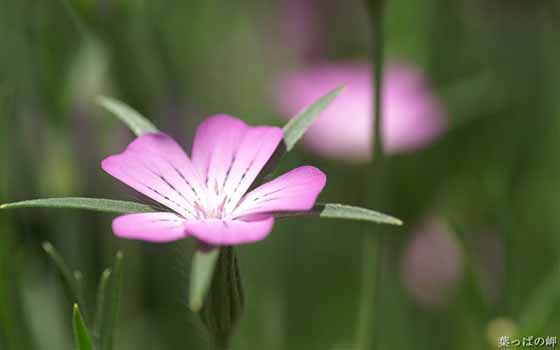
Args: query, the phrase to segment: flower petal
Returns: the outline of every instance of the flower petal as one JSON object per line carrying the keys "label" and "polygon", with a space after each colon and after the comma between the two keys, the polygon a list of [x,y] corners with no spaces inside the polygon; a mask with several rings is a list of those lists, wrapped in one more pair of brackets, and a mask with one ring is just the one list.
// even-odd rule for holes
{"label": "flower petal", "polygon": [[274,222],[274,217],[270,215],[259,215],[245,220],[226,220],[212,219],[192,221],[186,221],[185,226],[186,230],[196,238],[208,244],[215,245],[234,245],[255,242],[263,239],[271,232]]}
{"label": "flower petal", "polygon": [[144,213],[130,214],[117,217],[113,222],[113,231],[115,235],[122,238],[140,240],[154,242],[166,242],[178,240],[186,237],[189,235],[185,230],[185,219],[173,213],[161,212],[156,212],[152,213]]}
{"label": "flower petal", "polygon": [[192,152],[194,165],[203,176],[208,188],[209,208],[226,208],[226,210],[233,210],[263,167],[270,158],[283,137],[283,132],[281,128],[264,126],[258,127],[250,127],[242,121],[233,117],[225,115],[218,115],[207,118],[198,128],[196,134]]}
{"label": "flower petal", "polygon": [[245,134],[250,128],[247,124],[240,120],[227,115],[216,115],[208,118],[198,126],[196,133],[192,151],[193,164],[202,177],[208,189],[208,197],[207,199],[208,207],[215,208],[223,201],[225,183],[229,172],[235,159],[235,154]]}
{"label": "flower petal", "polygon": [[206,118],[198,127],[194,139],[192,150],[192,163],[202,177],[205,182],[209,176],[219,178],[223,180],[232,161],[234,152],[236,151],[244,135],[249,128],[247,124],[240,120],[227,115],[216,115]]}
{"label": "flower petal", "polygon": [[198,208],[203,207],[206,199],[206,189],[188,157],[179,145],[170,137],[162,133],[147,133],[135,139],[122,153],[108,157],[102,161],[102,168],[108,173],[131,187],[182,215],[188,218],[198,218]]}
{"label": "flower petal", "polygon": [[252,214],[269,212],[310,210],[315,203],[316,199],[326,184],[326,176],[323,172],[316,168],[311,166],[303,166],[294,169],[269,182],[262,185],[247,194],[242,200],[233,213],[234,218]]}
{"label": "flower petal", "polygon": [[277,127],[262,126],[250,128],[245,134],[238,148],[235,153],[235,157],[228,174],[226,181],[223,200],[225,212],[231,212],[237,205],[242,197],[246,192],[264,166],[270,158],[283,138],[283,133],[282,129]]}

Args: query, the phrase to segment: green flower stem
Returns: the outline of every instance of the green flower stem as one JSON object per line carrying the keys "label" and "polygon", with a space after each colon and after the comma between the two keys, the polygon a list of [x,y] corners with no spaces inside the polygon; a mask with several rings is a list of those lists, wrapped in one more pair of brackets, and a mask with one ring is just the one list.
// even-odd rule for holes
{"label": "green flower stem", "polygon": [[363,247],[362,254],[361,294],[358,312],[358,324],[356,336],[356,349],[361,350],[369,350],[372,346],[374,337],[372,336],[374,324],[374,319],[377,271],[380,259],[377,259],[379,248],[378,240],[376,237],[366,234],[363,240],[362,247]]}
{"label": "green flower stem", "polygon": [[[361,279],[361,298],[358,313],[358,324],[356,338],[356,349],[361,350],[369,350],[376,345],[378,339],[377,335],[381,333],[376,329],[378,324],[376,314],[381,285],[380,281],[382,274],[385,245],[382,233],[374,235],[366,233],[363,240],[362,272]],[[383,179],[382,173],[385,163],[382,138],[382,92],[383,70],[383,18],[384,0],[366,0],[366,5],[370,16],[373,33],[372,62],[374,77],[374,118],[373,126],[374,130],[373,145],[373,160],[370,166],[365,179],[367,188],[373,183],[377,183]],[[378,186],[367,191],[367,202],[374,200],[379,201],[382,194]]]}

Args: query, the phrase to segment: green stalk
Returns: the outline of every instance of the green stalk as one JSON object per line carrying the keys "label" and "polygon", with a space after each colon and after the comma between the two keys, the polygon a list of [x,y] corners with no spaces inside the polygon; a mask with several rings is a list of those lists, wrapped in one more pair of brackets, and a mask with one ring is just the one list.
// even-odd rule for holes
{"label": "green stalk", "polygon": [[384,7],[384,0],[370,0],[368,8],[372,24],[373,36],[372,59],[371,63],[374,70],[374,119],[373,162],[373,166],[379,171],[379,166],[384,160],[384,153],[382,135],[382,88],[384,59],[383,52],[384,45],[383,38],[383,18],[382,14]]}
{"label": "green stalk", "polygon": [[[358,313],[358,323],[356,337],[356,349],[361,350],[369,350],[377,343],[379,332],[376,328],[378,324],[375,313],[378,305],[379,291],[381,287],[380,281],[383,268],[383,255],[385,243],[381,233],[374,235],[366,233],[363,240],[361,286],[362,290]],[[371,58],[374,76],[374,103],[373,128],[374,132],[373,143],[373,159],[366,173],[367,203],[374,199],[379,200],[381,192],[380,187],[368,188],[372,182],[377,182],[383,178],[382,173],[384,166],[384,155],[382,135],[382,92],[383,70],[383,18],[384,0],[366,0],[366,5],[370,16],[373,34],[373,42]]]}
{"label": "green stalk", "polygon": [[361,350],[367,350],[371,349],[374,339],[373,335],[376,288],[377,271],[379,262],[377,258],[379,250],[379,243],[377,238],[366,234],[362,243],[363,248],[362,255],[361,292],[358,314],[358,323],[356,337],[356,349]]}

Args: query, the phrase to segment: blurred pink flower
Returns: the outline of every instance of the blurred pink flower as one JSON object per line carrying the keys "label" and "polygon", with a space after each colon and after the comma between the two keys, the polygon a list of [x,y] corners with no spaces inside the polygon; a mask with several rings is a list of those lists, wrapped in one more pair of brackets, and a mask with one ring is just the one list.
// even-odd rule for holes
{"label": "blurred pink flower", "polygon": [[[318,120],[308,131],[303,139],[306,146],[312,151],[322,156],[351,161],[368,161],[372,156],[372,129],[373,89],[369,64],[363,63],[325,63],[285,75],[281,78],[275,93],[280,110],[284,118],[290,118],[298,112],[301,106],[308,105],[337,86],[346,85],[346,89],[321,115]],[[414,150],[425,146],[433,142],[446,130],[447,122],[444,110],[438,99],[431,93],[427,82],[421,71],[417,67],[401,64],[389,63],[386,67],[384,79],[383,128],[384,146],[388,154]]]}
{"label": "blurred pink flower", "polygon": [[443,223],[433,220],[421,225],[408,242],[402,257],[401,276],[405,287],[418,304],[428,307],[441,307],[447,303],[454,289],[461,280],[463,271],[463,256],[461,247]]}
{"label": "blurred pink flower", "polygon": [[172,138],[163,133],[147,133],[135,139],[122,153],[108,157],[102,163],[102,167],[106,172],[138,191],[163,205],[171,211],[128,214],[116,218],[113,223],[113,232],[119,237],[156,242],[164,242],[178,240],[192,235],[199,240],[210,245],[232,245],[260,241],[272,231],[275,212],[302,211],[311,209],[326,183],[326,176],[319,169],[309,166],[298,167],[251,191],[247,192],[261,170],[270,158],[283,137],[282,128],[266,126],[250,127],[241,120],[225,115],[216,115],[206,119],[197,129],[192,150],[192,160]]}

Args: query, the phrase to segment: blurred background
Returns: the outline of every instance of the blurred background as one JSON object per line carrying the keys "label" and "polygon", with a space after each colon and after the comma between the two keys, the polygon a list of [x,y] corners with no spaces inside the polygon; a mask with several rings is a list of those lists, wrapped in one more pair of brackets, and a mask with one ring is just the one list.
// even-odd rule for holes
{"label": "blurred background", "polygon": [[[368,65],[373,35],[363,1],[280,0],[276,1],[170,0],[0,0],[0,202],[55,196],[85,196],[135,200],[135,194],[100,170],[100,160],[123,149],[134,136],[93,102],[98,94],[113,96],[135,107],[189,149],[197,123],[213,113],[228,113],[254,124],[281,125],[299,109],[342,83],[348,87],[296,149],[284,159],[280,171],[301,164],[315,165],[328,173],[328,184],[321,201],[361,204],[396,216],[406,222],[403,227],[368,226],[351,222],[302,219],[278,222],[267,240],[239,248],[247,306],[235,338],[234,349],[353,349],[360,293],[362,235],[383,232],[388,239],[378,324],[382,349],[496,349],[501,335],[560,336],[560,162],[557,155],[560,148],[560,44],[560,5],[559,1],[487,0],[388,0],[384,17],[386,67],[383,108],[386,117],[383,132],[388,158],[382,179],[363,179],[371,151],[371,85]],[[188,279],[193,240],[162,245],[116,239],[110,231],[111,215],[77,211],[32,209],[0,213],[0,349],[71,349],[71,302],[65,297],[54,268],[41,249],[42,241],[51,240],[72,267],[82,270],[91,303],[101,271],[112,263],[117,248],[126,254],[117,349],[206,349],[208,341],[196,317],[187,308]],[[383,197],[367,201],[363,192],[366,186],[382,187]]]}

